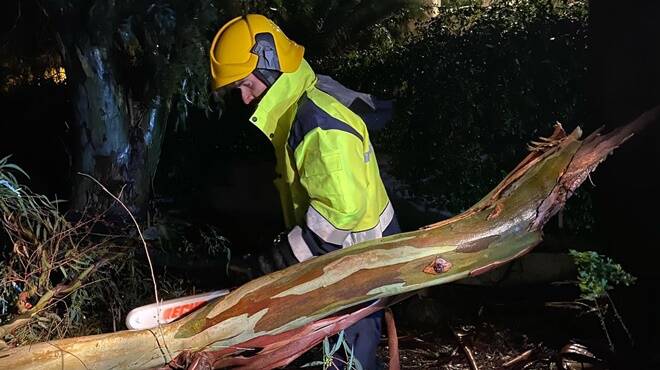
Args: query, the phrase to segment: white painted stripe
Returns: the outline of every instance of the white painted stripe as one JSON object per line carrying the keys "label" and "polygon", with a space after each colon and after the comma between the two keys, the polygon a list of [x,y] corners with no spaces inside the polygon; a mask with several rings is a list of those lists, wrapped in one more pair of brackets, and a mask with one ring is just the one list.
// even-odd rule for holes
{"label": "white painted stripe", "polygon": [[305,241],[302,236],[302,230],[300,226],[295,226],[289,233],[287,237],[293,253],[297,260],[300,262],[310,259],[314,257],[309,247]]}
{"label": "white painted stripe", "polygon": [[346,239],[350,232],[350,231],[338,229],[333,225],[311,206],[307,209],[306,218],[306,222],[308,227],[322,239],[326,242],[338,245],[342,245]]}

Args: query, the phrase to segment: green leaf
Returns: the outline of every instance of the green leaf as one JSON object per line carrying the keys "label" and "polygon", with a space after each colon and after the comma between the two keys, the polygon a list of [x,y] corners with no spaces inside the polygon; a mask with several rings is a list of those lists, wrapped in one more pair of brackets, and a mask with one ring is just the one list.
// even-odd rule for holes
{"label": "green leaf", "polygon": [[323,351],[324,355],[325,355],[329,354],[330,350],[330,346],[328,337],[325,337],[323,341]]}
{"label": "green leaf", "polygon": [[344,341],[344,330],[342,330],[338,335],[338,336],[337,340],[329,354],[332,355],[340,348],[341,348],[342,344]]}

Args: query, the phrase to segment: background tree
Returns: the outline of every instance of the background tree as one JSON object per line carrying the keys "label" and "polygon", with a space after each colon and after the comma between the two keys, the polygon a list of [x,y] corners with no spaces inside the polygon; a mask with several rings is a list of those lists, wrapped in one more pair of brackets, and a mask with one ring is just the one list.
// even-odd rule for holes
{"label": "background tree", "polygon": [[[51,22],[67,74],[67,80],[72,98],[76,144],[73,171],[87,173],[97,178],[116,194],[123,187],[123,198],[136,214],[143,215],[150,193],[151,181],[157,169],[167,123],[172,113],[178,113],[177,119],[184,119],[189,105],[205,106],[207,93],[204,75],[206,71],[207,34],[218,17],[219,11],[209,2],[164,1],[160,2],[95,0],[83,2],[49,2]],[[73,208],[81,209],[91,200],[95,207],[105,206],[107,197],[99,195],[97,186],[80,177],[76,177],[71,199]]]}

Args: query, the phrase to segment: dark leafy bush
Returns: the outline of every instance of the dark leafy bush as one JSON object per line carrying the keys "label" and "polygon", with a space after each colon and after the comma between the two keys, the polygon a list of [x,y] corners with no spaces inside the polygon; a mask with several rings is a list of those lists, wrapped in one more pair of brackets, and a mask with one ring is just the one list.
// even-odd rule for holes
{"label": "dark leafy bush", "polygon": [[568,130],[584,121],[586,110],[584,87],[586,83],[587,21],[587,6],[585,1],[562,2],[541,0],[498,1],[487,7],[475,5],[440,9],[439,15],[430,21],[417,25],[412,37],[389,48],[376,47],[352,53],[340,60],[325,60],[320,63],[353,88],[396,99],[395,119],[375,140],[381,151],[390,153],[394,174],[408,183],[414,193],[428,196],[432,206],[458,212],[471,205],[490,190],[525,154],[525,144],[536,137],[550,135],[554,121],[561,121]]}
{"label": "dark leafy bush", "polygon": [[579,252],[575,250],[570,250],[569,253],[574,258],[578,271],[578,285],[580,289],[582,299],[593,301],[606,296],[608,291],[619,285],[629,286],[635,283],[636,278],[624,270],[620,264],[616,263],[610,258],[599,254],[593,251],[589,251]]}

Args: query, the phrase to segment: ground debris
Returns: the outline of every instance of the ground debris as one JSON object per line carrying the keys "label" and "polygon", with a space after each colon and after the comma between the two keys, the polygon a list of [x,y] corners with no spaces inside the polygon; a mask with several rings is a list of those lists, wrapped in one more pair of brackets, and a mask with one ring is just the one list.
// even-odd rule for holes
{"label": "ground debris", "polygon": [[[470,332],[471,337],[467,345],[473,354],[475,362],[480,369],[524,369],[528,370],[541,369],[556,369],[554,362],[557,353],[540,342],[531,342],[524,334],[518,333],[491,323],[484,322],[474,326]],[[471,367],[465,352],[461,350],[461,346],[451,332],[444,330],[432,332],[421,332],[403,327],[400,331],[399,344],[402,369],[469,370]],[[385,362],[389,361],[386,340],[379,350],[379,355]],[[529,353],[525,357],[505,367],[506,363],[517,358],[525,353]]]}

